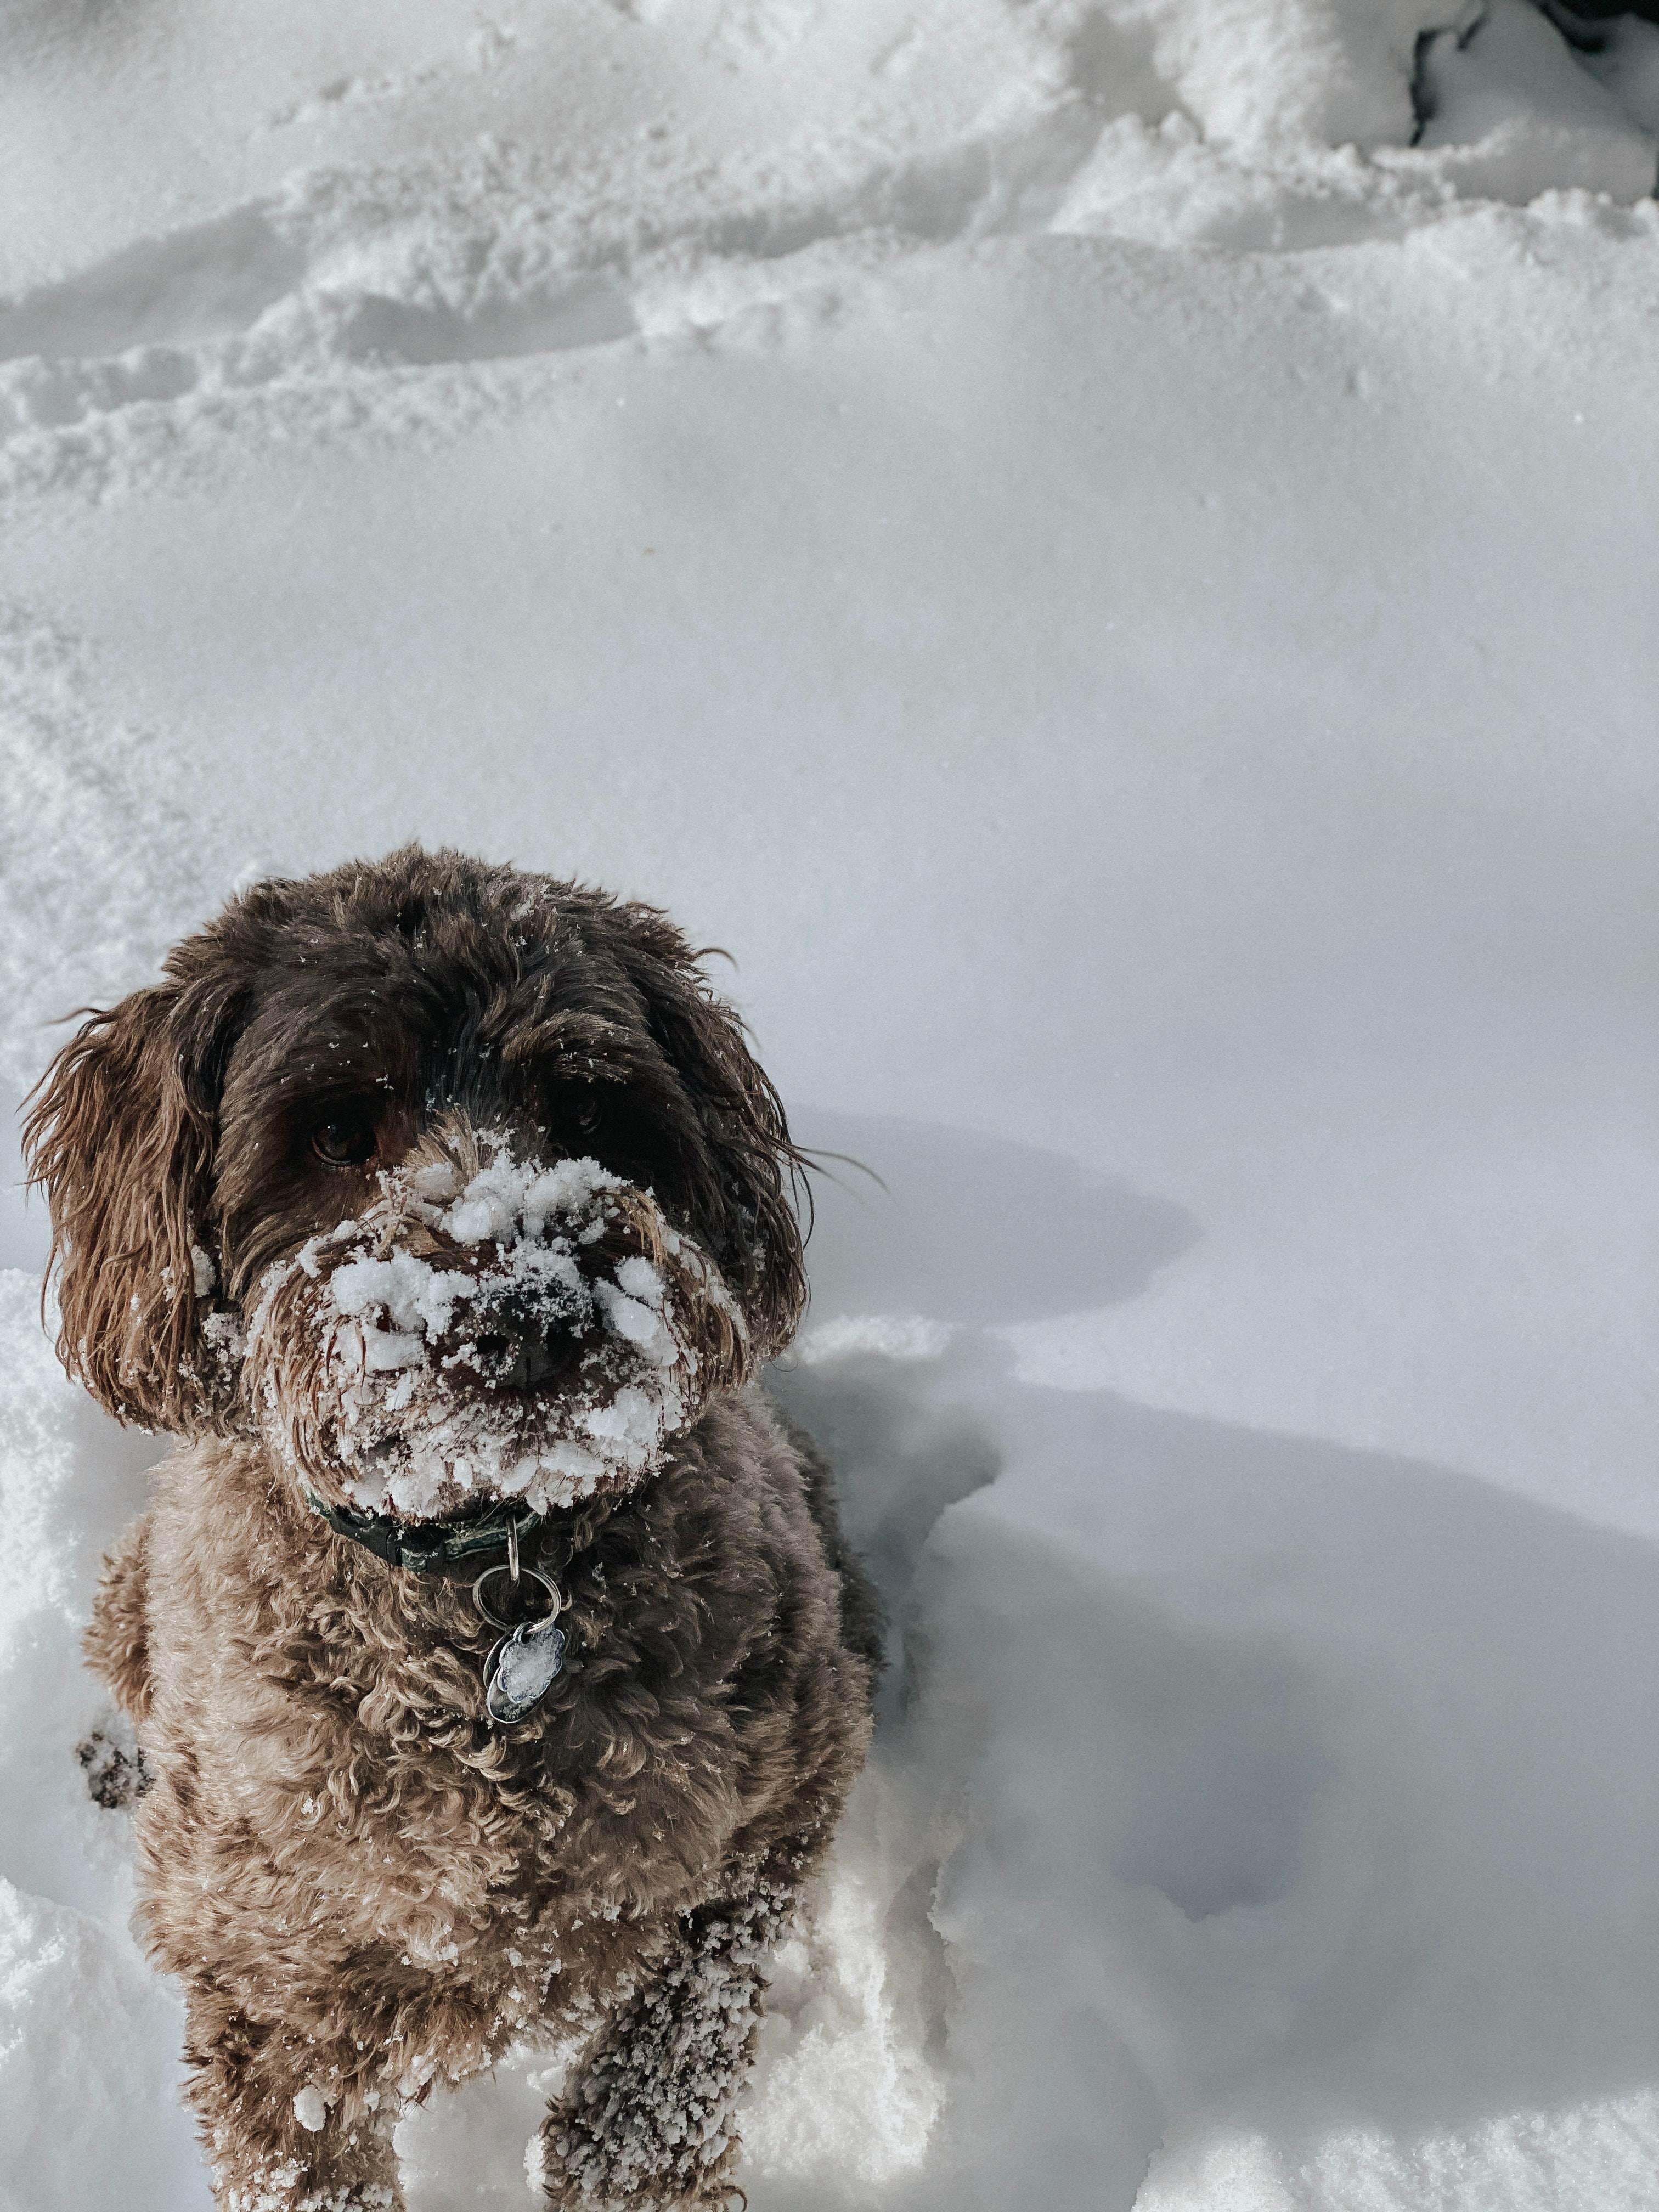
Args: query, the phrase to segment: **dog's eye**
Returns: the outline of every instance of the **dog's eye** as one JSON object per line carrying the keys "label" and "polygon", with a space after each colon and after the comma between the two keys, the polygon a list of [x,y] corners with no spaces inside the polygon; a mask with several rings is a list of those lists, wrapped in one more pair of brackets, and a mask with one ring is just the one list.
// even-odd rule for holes
{"label": "dog's eye", "polygon": [[342,1111],[313,1127],[309,1147],[316,1158],[331,1169],[365,1164],[375,1150],[376,1134],[374,1121],[365,1114]]}
{"label": "dog's eye", "polygon": [[603,1119],[603,1109],[597,1097],[590,1097],[576,1110],[573,1118],[575,1129],[584,1138],[591,1137],[598,1132]]}

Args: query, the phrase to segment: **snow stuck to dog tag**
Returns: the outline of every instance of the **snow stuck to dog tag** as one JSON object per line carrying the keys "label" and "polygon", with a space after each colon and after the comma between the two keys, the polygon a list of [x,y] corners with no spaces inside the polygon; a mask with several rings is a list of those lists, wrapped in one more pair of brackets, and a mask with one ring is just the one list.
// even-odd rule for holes
{"label": "snow stuck to dog tag", "polygon": [[526,1715],[546,1692],[562,1669],[566,1644],[564,1633],[550,1619],[523,1624],[497,1649],[486,1686],[486,1707],[491,1720],[507,1725]]}

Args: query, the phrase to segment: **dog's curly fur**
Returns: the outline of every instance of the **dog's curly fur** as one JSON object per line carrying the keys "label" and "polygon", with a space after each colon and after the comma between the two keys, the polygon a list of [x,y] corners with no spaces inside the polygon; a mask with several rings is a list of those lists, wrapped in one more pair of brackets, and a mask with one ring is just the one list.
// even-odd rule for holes
{"label": "dog's curly fur", "polygon": [[[534,2149],[550,2205],[712,2206],[735,2196],[733,2101],[745,2075],[759,2004],[759,1960],[822,1850],[866,1747],[879,1639],[873,1598],[839,1531],[828,1471],[743,1377],[790,1336],[805,1295],[790,1139],[777,1098],[679,933],[658,913],[569,884],[412,848],[383,862],[255,886],[169,957],[162,982],[88,1018],[46,1077],[28,1127],[33,1171],[51,1195],[64,1363],[118,1417],[180,1432],[144,1515],[110,1555],[86,1648],[138,1730],[148,1785],[135,1808],[145,1927],[157,1960],[185,1984],[191,2094],[226,2212],[338,2212],[401,2204],[391,2132],[400,2108],[535,2033],[583,2042]],[[726,1354],[693,1417],[642,1480],[578,1498],[549,1516],[540,1559],[567,1597],[568,1666],[532,1714],[506,1728],[486,1720],[482,1670],[493,1636],[460,1583],[391,1567],[319,1517],[252,1401],[242,1349],[260,1286],[317,1237],[369,1212],[402,1164],[458,1131],[492,1132],[544,1163],[591,1156],[653,1206],[722,1285]]]}

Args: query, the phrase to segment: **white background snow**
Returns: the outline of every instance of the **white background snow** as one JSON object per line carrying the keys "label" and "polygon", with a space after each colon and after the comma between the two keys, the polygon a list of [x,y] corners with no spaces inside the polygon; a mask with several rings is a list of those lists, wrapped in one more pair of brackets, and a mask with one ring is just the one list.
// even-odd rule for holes
{"label": "white background snow", "polygon": [[[752,2212],[1475,2212],[1659,2205],[1659,1554],[1655,835],[1659,769],[1659,27],[1484,0],[228,0],[216,9],[15,0],[0,20],[0,1055],[14,1097],[39,1073],[68,1009],[131,988],[239,882],[422,836],[647,896],[737,957],[727,980],[805,1137],[873,1167],[819,1186],[811,1321],[778,1385],[831,1444],[896,1624],[882,1732],[810,1930],[785,1951],[745,2133]],[[0,1376],[0,2209],[204,2212],[207,2186],[174,2091],[177,2010],[131,1942],[125,1820],[90,1803],[73,1748],[101,1710],[76,1652],[100,1550],[137,1504],[156,1441],[118,1433],[59,1378],[36,1317],[42,1221],[7,1198]],[[517,2203],[541,2081],[531,2060],[405,2124],[414,2212]]]}

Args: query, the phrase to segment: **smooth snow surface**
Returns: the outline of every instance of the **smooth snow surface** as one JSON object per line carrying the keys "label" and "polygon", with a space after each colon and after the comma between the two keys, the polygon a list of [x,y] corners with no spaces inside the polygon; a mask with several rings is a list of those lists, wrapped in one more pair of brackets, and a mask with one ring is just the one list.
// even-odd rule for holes
{"label": "smooth snow surface", "polygon": [[[1515,2212],[1659,2204],[1659,1567],[1654,862],[1659,702],[1659,30],[1498,0],[575,0],[64,9],[31,0],[0,21],[0,975],[8,1084],[34,1079],[69,1009],[146,981],[167,944],[255,873],[309,869],[418,834],[652,898],[713,945],[806,1140],[867,1163],[819,1182],[811,1316],[776,1384],[830,1444],[896,1626],[878,1745],[812,1914],[783,1948],[745,2132],[752,2212]],[[109,1720],[75,1655],[101,1549],[137,1503],[154,1441],[120,1436],[59,1378],[38,1324],[39,1213],[1,1218],[0,1711],[0,2212],[202,2212],[206,2182],[174,2094],[177,2008],[133,1948],[125,1818],[92,1802],[76,1747]],[[523,2152],[556,2073],[530,2056],[402,2125],[414,2212],[526,2202]]]}

